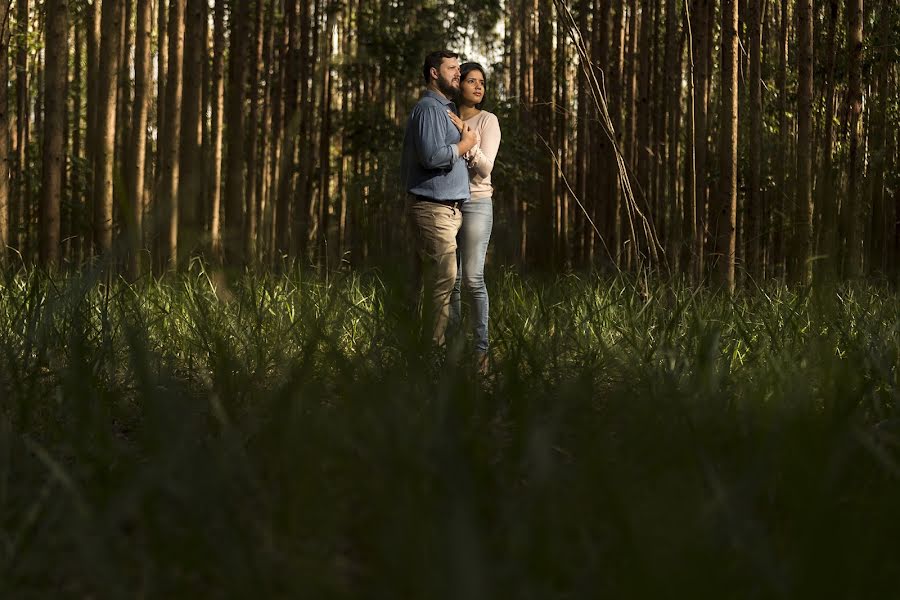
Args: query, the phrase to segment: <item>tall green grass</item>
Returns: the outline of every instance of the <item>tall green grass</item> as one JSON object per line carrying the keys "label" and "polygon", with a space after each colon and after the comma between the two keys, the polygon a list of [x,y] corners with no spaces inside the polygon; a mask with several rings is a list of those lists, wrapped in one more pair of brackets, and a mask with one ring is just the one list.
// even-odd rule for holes
{"label": "tall green grass", "polygon": [[490,277],[492,364],[488,378],[479,377],[460,334],[443,360],[419,344],[418,322],[404,302],[401,282],[375,272],[321,278],[302,273],[224,278],[195,267],[183,275],[132,284],[90,273],[58,279],[27,272],[4,276],[0,298],[0,597],[251,598],[585,598],[606,597],[867,598],[891,595],[900,580],[900,297],[886,289],[862,284],[816,292],[774,285],[730,298],[672,282],[641,291],[626,279],[584,275],[542,280],[501,271]]}

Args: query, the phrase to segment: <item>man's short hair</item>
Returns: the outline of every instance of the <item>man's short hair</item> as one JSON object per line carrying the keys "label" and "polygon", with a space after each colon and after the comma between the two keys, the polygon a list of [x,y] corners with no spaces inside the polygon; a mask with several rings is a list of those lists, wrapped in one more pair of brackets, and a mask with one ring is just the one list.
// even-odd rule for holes
{"label": "man's short hair", "polygon": [[439,70],[443,60],[449,58],[458,58],[458,54],[445,49],[432,52],[426,56],[423,68],[423,74],[424,82],[427,86],[431,81],[430,72],[431,68],[435,68]]}

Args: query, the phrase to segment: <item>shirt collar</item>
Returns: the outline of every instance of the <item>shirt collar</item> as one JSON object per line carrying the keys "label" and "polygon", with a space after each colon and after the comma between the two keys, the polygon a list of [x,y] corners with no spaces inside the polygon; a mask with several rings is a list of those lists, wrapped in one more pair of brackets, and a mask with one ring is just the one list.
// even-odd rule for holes
{"label": "shirt collar", "polygon": [[455,108],[455,104],[452,100],[447,98],[441,94],[435,92],[431,90],[426,90],[424,96],[430,97],[440,102],[446,106],[451,105]]}

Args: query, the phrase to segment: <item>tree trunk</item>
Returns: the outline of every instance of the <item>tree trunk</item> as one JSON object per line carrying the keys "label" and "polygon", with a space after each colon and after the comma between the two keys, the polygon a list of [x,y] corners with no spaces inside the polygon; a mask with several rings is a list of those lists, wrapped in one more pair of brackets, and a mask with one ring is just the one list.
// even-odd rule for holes
{"label": "tree trunk", "polygon": [[784,267],[789,223],[794,215],[788,216],[788,191],[786,187],[786,171],[788,160],[788,151],[790,131],[788,122],[787,71],[788,47],[790,33],[789,0],[781,0],[780,15],[779,60],[776,83],[779,92],[778,113],[779,117],[777,155],[775,163],[776,200],[773,212],[773,221],[772,225],[774,254],[773,266],[776,275],[780,275]]}
{"label": "tree trunk", "polygon": [[683,80],[681,54],[679,43],[679,20],[677,0],[666,0],[666,23],[664,52],[663,79],[665,86],[662,109],[665,113],[661,135],[662,145],[667,163],[665,171],[664,190],[662,194],[663,204],[671,206],[670,217],[668,255],[672,265],[677,269],[680,259],[683,229],[683,209],[677,187],[678,177],[679,137],[681,112],[681,84]]}
{"label": "tree trunk", "polygon": [[264,40],[263,21],[265,4],[263,0],[256,0],[253,27],[252,51],[249,63],[249,113],[248,124],[246,205],[244,227],[244,251],[248,261],[253,264],[257,259],[258,220],[259,208],[262,199],[258,193],[257,184],[259,177],[259,108],[260,98],[259,91],[262,66],[262,56]]}
{"label": "tree trunk", "polygon": [[737,0],[722,0],[722,61],[720,131],[719,159],[720,163],[720,184],[716,228],[716,256],[720,281],[733,294],[735,283],[736,223],[737,209],[737,160],[738,126],[738,11]]}
{"label": "tree trunk", "polygon": [[249,2],[237,2],[232,7],[227,100],[228,143],[225,208],[224,239],[226,262],[235,265],[243,264],[244,260],[242,238],[245,185],[244,161],[245,128],[244,95],[246,85],[248,28],[251,17]]}
{"label": "tree trunk", "polygon": [[276,213],[276,259],[288,253],[290,249],[291,200],[293,187],[295,141],[299,125],[298,100],[299,81],[298,77],[300,40],[297,15],[297,0],[287,0],[285,6],[288,36],[286,55],[283,60],[285,84],[282,152]]}
{"label": "tree trunk", "polygon": [[749,111],[749,159],[748,172],[745,238],[747,252],[745,260],[748,272],[757,280],[765,274],[764,251],[761,237],[763,232],[762,222],[766,213],[763,203],[762,178],[763,111],[762,106],[762,33],[761,26],[764,19],[764,8],[766,0],[748,0],[748,9],[747,26],[749,41],[749,76],[748,80],[750,104]]}
{"label": "tree trunk", "polygon": [[820,227],[818,254],[825,254],[824,258],[816,262],[819,272],[825,279],[836,276],[840,254],[840,246],[837,234],[838,212],[837,197],[834,190],[835,182],[833,163],[834,141],[833,125],[835,113],[835,43],[839,4],[839,0],[829,0],[826,45],[826,78],[823,153],[823,160],[821,172],[817,182],[815,198],[817,203]]}
{"label": "tree trunk", "polygon": [[45,130],[43,142],[42,185],[39,212],[39,228],[40,234],[39,255],[41,264],[51,269],[59,264],[60,235],[60,212],[63,192],[62,181],[66,161],[64,152],[67,90],[68,26],[68,15],[67,0],[46,0],[47,21],[45,28]]}
{"label": "tree trunk", "polygon": [[17,0],[17,37],[16,76],[17,113],[16,122],[16,141],[15,202],[10,215],[10,226],[11,230],[10,245],[20,252],[24,253],[25,232],[28,226],[26,219],[26,206],[29,201],[30,193],[27,177],[27,148],[29,137],[28,82],[28,49],[27,40],[29,28],[29,0]]}
{"label": "tree trunk", "polygon": [[209,230],[211,251],[214,258],[220,261],[222,257],[221,235],[222,174],[223,154],[224,94],[225,11],[225,0],[216,0],[215,4],[213,34],[213,46],[211,126],[211,172],[209,208],[210,215]]}
{"label": "tree trunk", "polygon": [[182,119],[180,141],[178,201],[179,211],[178,243],[184,255],[199,249],[201,234],[200,215],[202,204],[202,186],[204,175],[202,157],[201,103],[202,99],[203,63],[206,54],[203,21],[205,15],[204,6],[205,0],[187,0],[186,5],[184,42]]}
{"label": "tree trunk", "polygon": [[847,99],[850,127],[848,177],[848,187],[845,196],[846,202],[842,203],[841,212],[842,237],[844,241],[845,255],[843,262],[844,275],[849,278],[856,278],[860,273],[860,259],[858,225],[859,209],[862,197],[861,191],[863,175],[863,149],[861,124],[862,102],[861,65],[863,46],[863,0],[847,0],[847,14],[849,22],[848,36],[849,84]]}
{"label": "tree trunk", "polygon": [[797,166],[796,199],[793,214],[794,227],[792,233],[793,246],[790,259],[791,279],[804,284],[808,279],[808,267],[809,251],[812,227],[812,147],[815,143],[812,134],[813,68],[813,25],[812,0],[798,0],[797,5],[799,75],[798,79],[797,140]]}
{"label": "tree trunk", "polygon": [[149,92],[152,79],[151,46],[152,22],[152,0],[137,0],[136,12],[135,61],[134,103],[132,114],[131,138],[127,146],[128,150],[127,197],[131,208],[129,218],[129,268],[131,276],[135,278],[139,276],[141,271],[140,251],[142,247],[143,229],[144,186],[146,163],[147,129],[150,96]]}
{"label": "tree trunk", "polygon": [[9,43],[11,38],[10,23],[11,4],[4,2],[0,2],[0,268],[6,263],[7,256],[6,247],[11,244],[12,237],[10,229],[10,200],[11,196],[10,179],[11,170],[10,166],[11,146],[10,134],[8,89],[9,79]]}
{"label": "tree trunk", "polygon": [[160,182],[158,194],[159,213],[159,243],[156,254],[158,272],[177,267],[179,202],[180,150],[183,97],[183,66],[185,25],[184,21],[185,7],[185,0],[170,0],[169,6],[167,31],[168,43],[168,64],[165,89],[165,110],[164,127],[161,131],[159,142],[160,148]]}
{"label": "tree trunk", "polygon": [[707,114],[709,87],[708,56],[711,46],[708,34],[711,9],[711,0],[693,0],[691,16],[691,26],[693,42],[692,54],[694,69],[694,96],[693,101],[694,109],[693,124],[694,154],[692,162],[693,174],[689,178],[692,184],[692,201],[694,208],[694,275],[697,281],[704,279],[704,263],[706,228],[706,192],[707,186],[706,169],[708,137],[707,132]]}
{"label": "tree trunk", "polygon": [[103,3],[99,52],[100,56],[97,89],[96,135],[95,144],[93,203],[94,215],[94,244],[97,254],[107,255],[112,248],[113,226],[113,209],[116,115],[116,100],[121,34],[122,4],[121,0],[108,0]]}
{"label": "tree trunk", "polygon": [[890,77],[890,58],[889,54],[893,4],[891,0],[884,0],[879,17],[879,31],[873,47],[879,48],[876,72],[877,100],[870,128],[871,150],[869,185],[872,213],[869,255],[869,272],[879,275],[887,275],[889,266],[888,262],[889,250],[888,242],[891,238],[893,222],[896,218],[886,201],[885,188],[885,168],[887,160],[888,113],[890,109],[889,81]]}

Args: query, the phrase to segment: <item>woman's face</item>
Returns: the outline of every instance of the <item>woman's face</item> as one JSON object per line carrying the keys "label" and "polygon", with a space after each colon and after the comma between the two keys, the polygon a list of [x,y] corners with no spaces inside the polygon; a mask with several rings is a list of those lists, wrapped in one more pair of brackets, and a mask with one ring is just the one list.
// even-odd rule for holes
{"label": "woman's face", "polygon": [[464,104],[473,106],[479,104],[483,100],[485,87],[485,81],[483,75],[479,69],[474,69],[469,72],[461,79],[460,88],[462,99]]}

